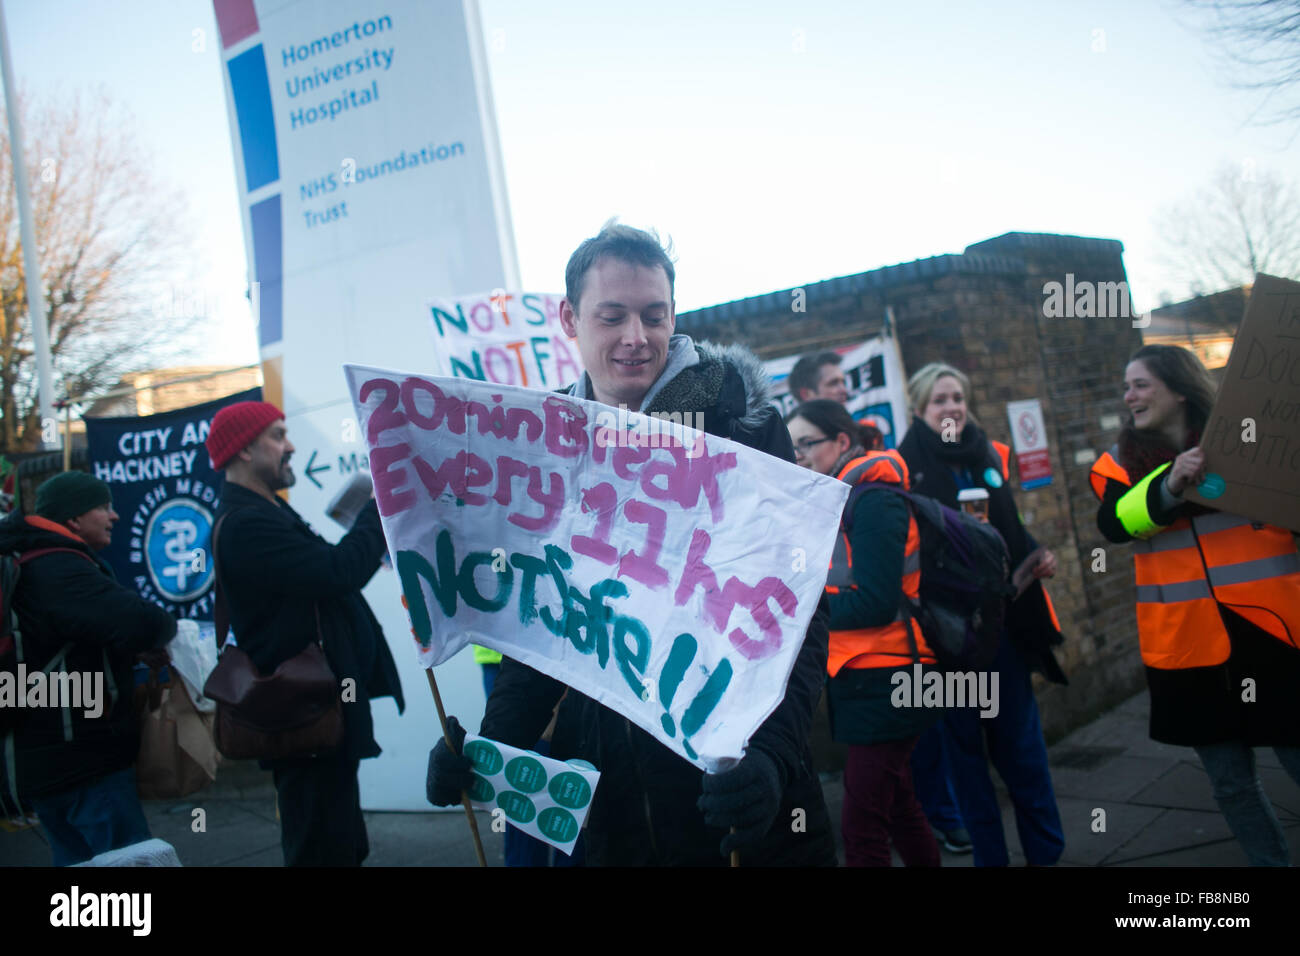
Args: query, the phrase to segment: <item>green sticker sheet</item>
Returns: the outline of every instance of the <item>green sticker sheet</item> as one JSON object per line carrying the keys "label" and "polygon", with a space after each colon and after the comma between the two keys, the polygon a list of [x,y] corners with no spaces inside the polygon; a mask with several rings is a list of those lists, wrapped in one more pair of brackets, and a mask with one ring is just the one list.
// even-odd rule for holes
{"label": "green sticker sheet", "polygon": [[474,735],[466,735],[464,753],[472,762],[474,778],[469,794],[474,807],[502,813],[506,822],[570,855],[585,820],[600,774],[590,763],[581,760],[561,761]]}

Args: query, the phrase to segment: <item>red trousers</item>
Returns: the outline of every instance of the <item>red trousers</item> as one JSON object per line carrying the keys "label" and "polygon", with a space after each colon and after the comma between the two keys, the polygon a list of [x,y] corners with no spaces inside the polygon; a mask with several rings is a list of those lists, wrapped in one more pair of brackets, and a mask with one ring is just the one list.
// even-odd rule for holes
{"label": "red trousers", "polygon": [[848,866],[891,866],[890,840],[907,866],[940,866],[939,846],[913,790],[909,756],[919,737],[915,737],[869,745],[850,745],[844,775],[844,798],[842,810],[842,832]]}

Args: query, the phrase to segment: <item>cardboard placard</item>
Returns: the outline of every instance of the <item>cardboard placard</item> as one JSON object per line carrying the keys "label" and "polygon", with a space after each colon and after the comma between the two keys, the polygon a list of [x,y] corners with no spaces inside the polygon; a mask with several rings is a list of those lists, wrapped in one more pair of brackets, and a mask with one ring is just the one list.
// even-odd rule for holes
{"label": "cardboard placard", "polygon": [[1184,497],[1206,506],[1292,530],[1300,529],[1300,283],[1258,273],[1202,442],[1206,458],[1206,480]]}

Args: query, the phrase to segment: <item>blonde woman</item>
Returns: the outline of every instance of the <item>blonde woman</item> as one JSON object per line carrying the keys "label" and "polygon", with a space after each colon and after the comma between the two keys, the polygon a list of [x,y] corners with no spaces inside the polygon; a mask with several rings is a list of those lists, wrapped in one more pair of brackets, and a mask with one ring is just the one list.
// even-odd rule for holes
{"label": "blonde woman", "polygon": [[1050,776],[1045,743],[1030,677],[1032,670],[1062,685],[1067,681],[1050,648],[1063,640],[1055,616],[1040,580],[1056,574],[1056,558],[1050,550],[1040,548],[1023,525],[1009,487],[1009,448],[986,437],[969,409],[970,383],[965,374],[950,366],[932,362],[909,380],[909,401],[915,417],[898,449],[909,467],[913,490],[957,509],[959,491],[979,487],[988,493],[988,520],[1007,542],[1017,595],[1007,608],[1007,627],[991,670],[998,671],[999,707],[996,717],[982,718],[975,708],[949,708],[942,723],[923,736],[912,757],[918,795],[937,830],[949,832],[937,819],[949,781],[978,866],[1004,866],[1010,862],[999,807],[988,766],[991,761],[1007,787],[1012,800],[1021,847],[1029,865],[1054,865],[1064,849],[1064,836]]}

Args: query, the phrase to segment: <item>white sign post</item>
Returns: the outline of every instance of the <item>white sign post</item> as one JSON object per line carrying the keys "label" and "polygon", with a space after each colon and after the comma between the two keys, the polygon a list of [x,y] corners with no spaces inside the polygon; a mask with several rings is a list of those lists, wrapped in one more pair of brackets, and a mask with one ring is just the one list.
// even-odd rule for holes
{"label": "white sign post", "polygon": [[[299,478],[289,502],[322,533],[334,530],[324,514],[329,501],[356,471],[369,468],[349,397],[337,371],[346,360],[435,370],[439,363],[427,328],[430,293],[452,296],[519,285],[476,0],[214,0],[248,257],[250,291],[263,363],[265,398],[284,408]],[[361,763],[362,807],[386,810],[428,810],[423,790],[424,768],[438,725],[422,674],[407,653],[397,651],[407,630],[395,574],[381,571],[364,592],[395,651],[408,708],[401,720],[387,698],[373,704],[376,737],[385,753]],[[466,657],[443,674],[447,705],[469,722],[481,713],[484,700],[478,670]]]}

